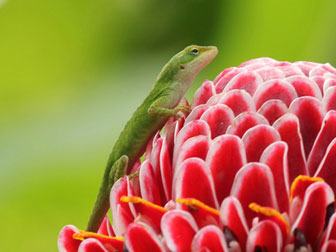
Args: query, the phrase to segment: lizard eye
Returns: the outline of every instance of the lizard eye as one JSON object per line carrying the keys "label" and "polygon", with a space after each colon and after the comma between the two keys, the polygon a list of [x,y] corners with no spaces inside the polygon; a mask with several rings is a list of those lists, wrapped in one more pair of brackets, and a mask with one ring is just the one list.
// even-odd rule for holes
{"label": "lizard eye", "polygon": [[189,52],[196,55],[199,54],[199,50],[196,48],[194,48]]}

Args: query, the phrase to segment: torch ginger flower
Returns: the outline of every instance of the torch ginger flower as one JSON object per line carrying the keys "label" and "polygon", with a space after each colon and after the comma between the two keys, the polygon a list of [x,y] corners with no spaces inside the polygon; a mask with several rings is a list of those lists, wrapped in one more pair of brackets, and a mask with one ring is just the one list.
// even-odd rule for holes
{"label": "torch ginger flower", "polygon": [[60,233],[58,243],[60,251],[204,251],[322,251],[336,251],[336,216],[334,207],[336,184],[336,71],[331,65],[308,62],[280,62],[270,58],[260,58],[245,62],[239,66],[226,69],[217,76],[214,81],[205,81],[195,94],[191,106],[191,113],[183,119],[170,119],[161,132],[156,134],[148,145],[143,162],[138,162],[133,168],[133,172],[138,171],[140,175],[120,178],[112,188],[110,197],[113,225],[105,217],[98,234],[81,231],[70,225],[64,227]]}

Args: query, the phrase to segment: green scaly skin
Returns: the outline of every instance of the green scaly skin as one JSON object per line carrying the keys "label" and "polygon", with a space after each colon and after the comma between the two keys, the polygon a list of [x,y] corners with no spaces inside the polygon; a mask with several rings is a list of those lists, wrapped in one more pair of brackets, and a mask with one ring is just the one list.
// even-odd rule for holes
{"label": "green scaly skin", "polygon": [[190,108],[185,105],[179,103],[185,94],[197,74],[217,55],[218,51],[216,47],[210,46],[193,46],[187,47],[182,51],[175,55],[163,68],[158,77],[152,90],[135,112],[124,128],[114,146],[107,163],[98,196],[88,223],[87,231],[97,232],[109,208],[109,196],[112,185],[121,177],[129,173],[134,164],[141,156],[144,152],[148,142],[155,133],[162,128],[170,116],[180,116],[179,112],[189,112]]}

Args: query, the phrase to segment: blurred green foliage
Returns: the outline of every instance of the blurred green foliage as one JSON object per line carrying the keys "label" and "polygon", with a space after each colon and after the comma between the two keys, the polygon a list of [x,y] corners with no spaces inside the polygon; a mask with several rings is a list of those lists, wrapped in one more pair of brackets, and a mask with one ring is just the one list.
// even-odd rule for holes
{"label": "blurred green foliage", "polygon": [[189,44],[216,45],[221,49],[218,57],[199,75],[187,95],[190,99],[195,90],[205,78],[211,79],[224,68],[255,57],[266,56],[288,61],[303,60],[336,63],[336,17],[334,13],[336,2],[332,0],[315,1],[301,0],[268,1],[178,0],[165,1],[151,0],[80,0],[60,0],[56,1],[38,0],[23,1],[17,0],[2,0],[0,8],[0,198],[1,235],[0,251],[55,251],[58,232],[66,224],[72,224],[84,229],[97,192],[106,159],[115,140],[126,121],[151,88],[158,72],[171,56]]}

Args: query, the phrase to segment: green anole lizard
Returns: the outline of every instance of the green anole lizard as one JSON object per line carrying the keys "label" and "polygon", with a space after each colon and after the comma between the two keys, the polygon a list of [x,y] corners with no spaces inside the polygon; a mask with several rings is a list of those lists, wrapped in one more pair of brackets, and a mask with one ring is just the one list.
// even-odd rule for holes
{"label": "green anole lizard", "polygon": [[98,195],[91,215],[87,226],[87,230],[96,233],[109,208],[109,196],[112,185],[121,177],[130,172],[130,170],[144,152],[147,144],[151,138],[167,121],[172,116],[180,116],[179,112],[189,112],[190,108],[180,102],[197,74],[217,55],[218,51],[216,47],[210,46],[193,46],[187,47],[182,51],[175,55],[162,69],[150,93],[141,104],[127,123],[114,146],[108,160]]}

